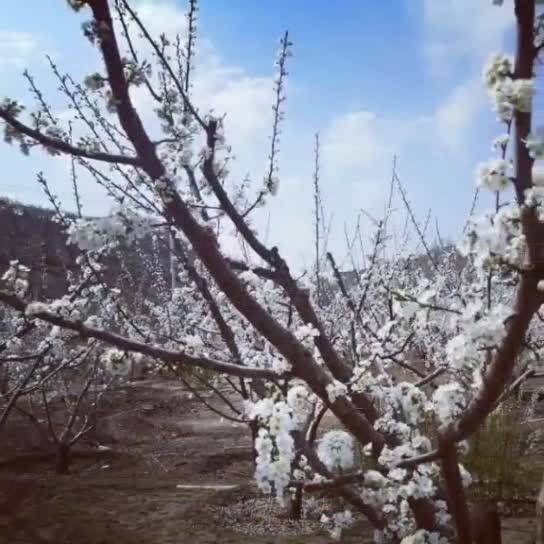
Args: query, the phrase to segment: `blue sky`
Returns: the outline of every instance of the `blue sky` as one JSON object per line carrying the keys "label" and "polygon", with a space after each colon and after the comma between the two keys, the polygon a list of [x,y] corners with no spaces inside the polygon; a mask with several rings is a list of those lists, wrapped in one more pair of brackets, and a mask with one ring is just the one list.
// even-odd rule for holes
{"label": "blue sky", "polygon": [[[398,156],[398,171],[421,220],[431,207],[444,236],[455,238],[466,218],[474,185],[473,172],[477,162],[489,158],[491,139],[502,131],[491,112],[480,82],[481,65],[489,54],[508,46],[512,36],[511,4],[494,8],[489,0],[343,0],[339,3],[322,0],[277,0],[268,3],[251,0],[203,0],[200,5],[199,24],[200,51],[195,74],[194,100],[203,110],[211,106],[227,113],[227,139],[232,143],[237,159],[231,171],[235,179],[249,171],[258,187],[264,171],[271,117],[273,65],[279,35],[287,28],[294,42],[280,160],[280,192],[256,223],[266,225],[270,213],[269,243],[277,243],[290,258],[298,263],[311,259],[311,189],[313,134],[319,130],[322,142],[322,189],[326,208],[333,216],[330,246],[341,254],[344,225],[353,226],[360,208],[379,215],[387,191],[393,154]],[[85,17],[66,9],[64,0],[8,2],[0,26],[0,95],[28,99],[25,82],[19,75],[28,66],[58,112],[65,108],[43,58],[48,52],[63,70],[82,76],[101,67],[96,52],[81,38],[80,23]],[[13,148],[2,145],[0,151],[4,174],[0,179],[0,193],[30,203],[45,203],[34,180],[37,171],[43,169],[68,209],[72,206],[65,160],[46,159],[36,151],[28,161]],[[183,30],[183,0],[137,0],[133,1],[154,33]],[[87,213],[107,213],[110,205],[90,182],[83,188]],[[138,95],[135,102],[145,111],[150,101]]]}

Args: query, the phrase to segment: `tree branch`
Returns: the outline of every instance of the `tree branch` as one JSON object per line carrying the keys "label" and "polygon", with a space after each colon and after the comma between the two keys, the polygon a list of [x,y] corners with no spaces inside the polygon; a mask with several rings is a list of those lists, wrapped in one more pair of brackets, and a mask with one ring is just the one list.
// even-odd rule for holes
{"label": "tree branch", "polygon": [[140,166],[140,161],[137,157],[133,157],[122,155],[117,155],[104,152],[86,150],[72,145],[60,139],[51,137],[20,122],[14,117],[5,108],[0,108],[0,118],[2,119],[16,130],[21,133],[31,138],[45,147],[53,149],[59,152],[79,157],[115,164],[121,164],[133,166]]}
{"label": "tree branch", "polygon": [[[86,326],[82,322],[70,320],[45,311],[33,313],[32,317],[48,322],[59,327],[77,332],[84,338],[95,338],[126,351],[139,353],[171,363],[207,369],[212,371],[250,378],[257,378],[275,380],[286,377],[270,370],[242,366],[223,362],[203,357],[194,357],[182,351],[172,351],[156,346],[148,345],[105,330]],[[25,314],[29,305],[14,295],[0,290],[0,301]]]}

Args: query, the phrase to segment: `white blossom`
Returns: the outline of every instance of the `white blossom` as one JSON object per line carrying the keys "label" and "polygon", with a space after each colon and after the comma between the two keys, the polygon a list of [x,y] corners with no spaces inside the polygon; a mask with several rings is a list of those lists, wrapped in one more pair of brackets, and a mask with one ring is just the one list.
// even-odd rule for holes
{"label": "white blossom", "polygon": [[328,432],[320,439],[317,450],[317,453],[320,459],[330,471],[339,471],[348,469],[352,467],[354,463],[354,448],[352,436],[344,431],[334,430]]}
{"label": "white blossom", "polygon": [[544,168],[542,165],[534,163],[532,170],[532,176],[533,184],[536,186],[540,187],[544,187]]}
{"label": "white blossom", "polygon": [[287,403],[291,409],[294,426],[299,429],[307,422],[314,410],[315,396],[309,392],[306,386],[301,384],[302,385],[296,385],[290,388],[287,394]]}
{"label": "white blossom", "polygon": [[465,397],[465,393],[462,387],[457,383],[453,382],[451,383],[439,385],[433,394],[433,401],[435,409],[439,419],[444,423],[450,422],[464,410],[466,402]]}
{"label": "white blossom", "polygon": [[531,109],[532,98],[535,92],[534,79],[516,79],[513,83],[513,90],[511,96],[512,103],[517,110],[523,112],[529,112]]}
{"label": "white blossom", "polygon": [[105,246],[108,242],[122,240],[129,243],[135,240],[143,238],[151,232],[151,224],[148,218],[140,216],[128,208],[120,208],[112,212],[109,216],[96,219],[79,219],[70,225],[67,231],[68,235],[68,242],[76,245],[82,250],[96,250]]}
{"label": "white blossom", "polygon": [[274,402],[270,399],[263,399],[254,404],[250,416],[257,417],[261,425],[255,444],[255,449],[257,453],[255,475],[257,484],[262,491],[268,493],[274,491],[279,502],[283,504],[286,490],[290,480],[291,466],[295,453],[294,442],[290,433],[294,428],[294,424],[289,406],[284,401]]}
{"label": "white blossom", "polygon": [[492,150],[501,150],[507,146],[510,140],[510,138],[509,134],[504,134],[495,138],[492,143]]}
{"label": "white blossom", "polygon": [[391,393],[396,403],[401,407],[403,417],[408,424],[415,425],[422,421],[426,407],[426,397],[422,390],[413,384],[406,382],[402,382],[392,388]]}
{"label": "white blossom", "polygon": [[525,141],[525,143],[531,157],[536,160],[544,158],[544,127],[541,127],[530,133]]}
{"label": "white blossom", "polygon": [[5,282],[7,287],[13,291],[17,296],[22,297],[25,295],[29,287],[28,281],[30,270],[28,267],[20,264],[18,260],[13,260],[9,262],[9,266],[0,279]]}
{"label": "white blossom", "polygon": [[465,236],[457,246],[462,255],[474,255],[476,268],[484,268],[491,264],[499,258],[506,262],[517,265],[521,265],[525,254],[526,242],[525,237],[522,231],[520,218],[521,214],[519,207],[515,203],[501,207],[497,213],[487,214],[477,220],[473,220],[467,231]]}
{"label": "white blossom", "polygon": [[502,82],[506,78],[513,73],[513,59],[509,56],[499,53],[494,53],[488,60],[483,71],[483,77],[486,87],[490,90],[494,89],[498,83]]}
{"label": "white blossom", "polygon": [[501,159],[493,159],[479,164],[477,170],[477,186],[494,191],[499,191],[503,190],[507,187],[511,173],[511,164],[509,161]]}
{"label": "white blossom", "polygon": [[463,486],[465,487],[469,487],[472,483],[472,477],[462,464],[459,464],[459,468],[461,476]]}
{"label": "white blossom", "polygon": [[326,390],[329,402],[332,404],[340,397],[348,395],[348,390],[347,386],[343,383],[335,380],[326,386]]}
{"label": "white blossom", "polygon": [[112,375],[121,376],[126,376],[130,370],[130,362],[128,354],[125,352],[114,348],[109,349],[103,354],[102,359],[106,366],[106,368]]}
{"label": "white blossom", "polygon": [[322,524],[328,527],[330,533],[333,540],[340,540],[343,530],[349,528],[353,523],[353,518],[350,510],[344,510],[346,511],[334,513],[332,517],[323,514],[320,520]]}
{"label": "white blossom", "polygon": [[[413,534],[402,539],[401,544],[448,544],[448,540],[444,537],[441,537],[439,533],[434,532],[430,532],[423,529],[419,529]],[[495,3],[502,0],[494,0],[494,4]]]}
{"label": "white blossom", "polygon": [[25,315],[29,316],[33,316],[37,314],[44,313],[46,313],[49,309],[47,304],[40,302],[35,302],[28,304],[25,311]]}
{"label": "white blossom", "polygon": [[494,108],[500,120],[507,122],[511,120],[514,109],[524,112],[530,111],[532,98],[535,91],[533,79],[512,79],[514,69],[512,58],[504,54],[496,53],[490,57],[483,71],[483,79]]}
{"label": "white blossom", "polygon": [[532,98],[535,92],[533,80],[527,79],[519,79],[513,80],[509,78],[505,78],[496,85],[489,93],[494,103],[494,108],[498,115],[499,119],[506,121],[512,120],[513,111],[516,110],[523,112],[529,112],[531,108]]}
{"label": "white blossom", "polygon": [[313,350],[314,344],[314,338],[317,338],[319,335],[319,331],[314,327],[310,324],[305,324],[299,326],[294,332],[295,337],[303,344],[306,349]]}
{"label": "white blossom", "polygon": [[273,371],[279,375],[284,374],[292,370],[292,365],[288,361],[281,357],[276,357],[272,359],[272,364],[271,366]]}

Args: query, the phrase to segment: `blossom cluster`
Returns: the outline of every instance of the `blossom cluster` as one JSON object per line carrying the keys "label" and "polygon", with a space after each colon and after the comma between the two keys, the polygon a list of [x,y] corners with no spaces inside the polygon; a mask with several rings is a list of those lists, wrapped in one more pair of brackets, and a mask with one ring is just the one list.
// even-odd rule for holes
{"label": "blossom cluster", "polygon": [[327,431],[319,441],[317,449],[317,453],[320,459],[328,469],[333,472],[340,472],[352,468],[354,464],[354,446],[353,437],[347,432],[339,430]]}
{"label": "blossom cluster", "polygon": [[493,106],[500,120],[507,122],[511,120],[515,109],[524,113],[530,111],[532,98],[535,91],[533,79],[529,79],[513,78],[514,67],[512,58],[503,54],[498,53],[491,56],[484,69],[483,77],[486,88],[492,100]]}
{"label": "blossom cluster", "polygon": [[257,484],[261,490],[267,493],[274,493],[280,504],[284,504],[286,491],[288,487],[291,475],[291,466],[295,456],[295,450],[294,441],[291,432],[295,426],[291,414],[291,409],[285,401],[274,402],[273,398],[264,398],[253,404],[249,409],[248,416],[250,420],[256,420],[259,426],[259,430],[255,443],[255,449],[257,453],[255,477]]}
{"label": "blossom cluster", "polygon": [[82,250],[95,250],[100,249],[112,242],[116,243],[122,240],[129,243],[135,240],[143,238],[147,236],[151,233],[151,224],[148,218],[139,215],[129,208],[125,207],[116,210],[108,216],[95,219],[79,219],[73,222],[67,230],[69,243],[75,244]]}
{"label": "blossom cluster", "polygon": [[23,265],[17,260],[10,261],[8,269],[4,273],[1,278],[3,282],[5,282],[6,287],[14,292],[17,296],[25,296],[29,286],[28,278],[29,280],[30,269]]}

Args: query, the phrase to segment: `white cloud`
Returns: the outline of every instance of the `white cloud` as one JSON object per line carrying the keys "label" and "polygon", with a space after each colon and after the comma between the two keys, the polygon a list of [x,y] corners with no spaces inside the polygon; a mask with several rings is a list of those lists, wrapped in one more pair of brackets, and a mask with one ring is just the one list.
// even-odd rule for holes
{"label": "white cloud", "polygon": [[[238,183],[248,172],[253,181],[255,194],[260,187],[266,166],[273,115],[272,111],[274,75],[272,71],[268,77],[254,76],[235,62],[225,60],[208,37],[199,35],[197,41],[197,52],[192,80],[192,99],[195,106],[203,113],[212,109],[216,115],[225,115],[225,130],[227,141],[237,159],[229,164],[230,175],[229,182]],[[270,199],[266,209],[257,210],[253,217],[253,224],[257,225],[263,238],[267,236],[267,244],[278,244],[286,257],[294,262],[299,262],[311,239],[311,190],[305,179],[306,173],[311,180],[311,173],[304,171],[303,176],[291,175],[293,169],[301,171],[297,164],[286,158],[285,150],[293,157],[297,157],[296,149],[283,149],[283,141],[280,147],[281,184],[278,196]],[[162,32],[172,35],[179,31],[182,35],[186,25],[183,11],[168,0],[143,0],[137,5],[139,14],[154,36]],[[145,88],[133,90],[135,104],[146,120],[146,126],[150,127],[152,100],[145,97]],[[234,252],[237,244],[230,236],[225,236],[225,250]],[[164,18],[170,19],[166,28],[161,24]],[[311,147],[308,151],[308,164],[311,165]],[[302,127],[294,127],[296,132]]]}
{"label": "white cloud", "polygon": [[[273,73],[268,77],[255,77],[245,71],[241,66],[225,61],[208,38],[199,34],[196,43],[196,54],[192,78],[192,99],[194,106],[204,113],[212,110],[217,115],[226,114],[225,129],[228,142],[233,148],[233,153],[244,162],[239,166],[245,170],[255,170],[258,166],[264,172],[264,159],[267,153],[266,145],[272,118],[271,106],[273,99]],[[187,24],[184,8],[169,0],[142,0],[136,4],[138,14],[153,37],[157,38],[162,33],[172,40],[178,32],[184,40]],[[145,88],[141,87],[132,91],[135,104],[149,126],[158,125],[153,119],[152,110],[156,105]],[[149,45],[141,38],[136,38],[139,51],[149,51]],[[240,174],[233,165],[233,174]]]}
{"label": "white cloud", "polygon": [[481,76],[482,64],[490,54],[502,48],[509,31],[513,28],[514,19],[512,1],[507,0],[502,7],[493,6],[491,2],[482,0],[423,0],[423,48],[427,63],[427,69],[433,76],[453,80],[452,89],[431,115],[432,119],[432,131],[451,152],[462,152],[467,135],[474,127],[474,121],[486,104],[485,94],[481,85]]}
{"label": "white cloud", "polygon": [[383,157],[385,146],[383,142],[379,141],[378,130],[379,130],[378,121],[374,113],[366,111],[356,111],[340,115],[334,118],[330,126],[325,132],[323,140],[323,157],[324,167],[328,170],[336,170],[340,167],[342,171],[362,168]]}
{"label": "white cloud", "polygon": [[423,0],[424,44],[424,49],[432,74],[443,75],[450,73],[452,64],[460,61],[478,65],[492,52],[501,46],[507,32],[514,22],[511,1],[507,1],[503,7],[493,6],[490,1],[480,0]]}
{"label": "white cloud", "polygon": [[[382,217],[391,177],[391,167],[393,156],[401,151],[405,142],[419,133],[414,124],[421,125],[422,120],[394,119],[383,117],[369,111],[352,111],[334,117],[328,127],[323,131],[321,155],[322,159],[322,192],[327,212],[334,215],[330,244],[337,250],[345,247],[344,225],[353,223],[361,209],[378,218]],[[306,206],[311,209],[311,191]]]}
{"label": "white cloud", "polygon": [[[409,197],[413,190],[417,196],[420,191],[419,176],[423,174],[425,180],[431,179],[440,172],[441,165],[439,157],[463,159],[468,148],[465,144],[466,137],[475,127],[474,123],[486,99],[478,77],[461,83],[435,107],[430,106],[427,112],[399,117],[381,115],[366,111],[353,111],[335,117],[328,128],[323,133],[323,191],[330,211],[334,212],[336,217],[353,222],[359,210],[363,209],[378,218],[382,217],[391,179],[391,161],[394,155],[399,156],[401,173],[407,170],[411,173],[405,181]],[[332,243],[337,248],[344,247],[342,224],[333,226]],[[434,185],[424,193],[429,200],[436,196],[433,191],[440,190],[438,185]],[[427,210],[419,208],[415,199],[412,204],[416,210],[416,215],[423,217]],[[399,201],[393,205],[402,213],[403,204]],[[399,220],[400,214],[393,222]]]}
{"label": "white cloud", "polygon": [[21,67],[37,50],[37,41],[33,35],[29,33],[23,32],[0,30],[0,66],[6,66]]}
{"label": "white cloud", "polygon": [[184,36],[187,25],[185,11],[171,1],[157,0],[142,0],[136,3],[135,9],[140,19],[144,22],[147,29],[153,37],[157,37],[163,33],[172,38],[178,33]]}
{"label": "white cloud", "polygon": [[327,129],[323,133],[322,144],[323,171],[347,174],[351,177],[359,177],[366,172],[376,172],[377,165],[384,165],[388,169],[394,155],[400,152],[408,144],[427,144],[431,141],[436,145],[436,138],[432,132],[436,126],[435,116],[431,111],[428,116],[418,115],[406,115],[402,117],[392,117],[379,115],[374,112],[364,111],[353,111],[335,116]]}
{"label": "white cloud", "polygon": [[204,67],[195,73],[193,96],[198,107],[203,111],[213,110],[215,114],[220,115],[226,114],[225,121],[225,131],[229,143],[233,148],[234,154],[247,159],[247,155],[256,156],[267,156],[263,148],[267,141],[272,119],[273,77],[252,77],[240,68],[226,66],[219,62],[213,66]]}
{"label": "white cloud", "polygon": [[475,118],[485,103],[485,95],[482,89],[482,85],[479,79],[472,79],[458,85],[435,111],[433,118],[434,125],[438,135],[442,142],[453,152],[460,151],[467,132],[470,129]]}
{"label": "white cloud", "polygon": [[[388,190],[392,156],[398,152],[402,166],[408,162],[422,164],[422,172],[430,177],[428,160],[447,151],[458,152],[482,104],[482,93],[479,89],[479,59],[478,67],[456,86],[443,102],[423,113],[407,113],[402,118],[365,111],[350,111],[335,115],[322,132],[322,189],[327,213],[334,213],[331,246],[344,247],[343,222],[353,222],[362,207],[380,217]],[[236,182],[249,170],[258,190],[264,173],[272,117],[273,77],[254,76],[232,59],[225,60],[206,37],[199,34],[192,95],[196,106],[204,113],[213,107],[217,114],[226,113],[226,136],[238,160],[230,167],[232,181]],[[310,261],[312,243],[312,142],[306,126],[287,116],[286,139],[282,140],[280,160],[280,191],[265,210],[259,211],[254,221],[265,233],[270,213],[269,244],[276,244],[293,263],[300,262],[302,254]],[[475,5],[486,4],[486,0],[424,0],[425,44],[429,62],[443,67],[486,55],[502,40],[506,26],[502,19],[509,10]],[[153,36],[185,34],[186,24],[183,6],[172,0],[140,0],[136,5],[140,16]],[[142,86],[132,91],[135,103],[153,137],[157,136],[157,124],[152,110],[155,104]],[[102,213],[107,211],[94,184],[89,180],[82,189],[85,193],[86,213]],[[63,189],[58,190],[68,203],[71,193],[68,177],[64,178],[66,165],[60,161],[57,169],[63,171],[50,179],[63,179]],[[149,49],[134,31],[138,52],[150,60]],[[483,16],[487,13],[501,20],[492,24]],[[418,176],[415,165],[407,185]],[[0,54],[3,46],[0,33]]]}

